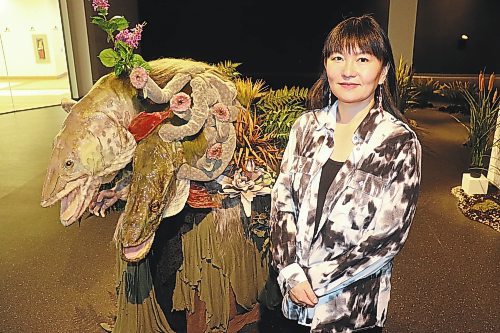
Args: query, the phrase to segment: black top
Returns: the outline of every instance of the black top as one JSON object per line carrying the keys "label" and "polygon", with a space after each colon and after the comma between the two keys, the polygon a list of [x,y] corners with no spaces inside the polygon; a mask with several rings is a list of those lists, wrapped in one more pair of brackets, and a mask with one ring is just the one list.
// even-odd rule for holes
{"label": "black top", "polygon": [[321,172],[321,176],[319,186],[318,195],[318,199],[316,211],[315,220],[314,235],[317,232],[323,210],[326,196],[331,185],[335,177],[342,166],[345,162],[336,161],[329,158],[323,167]]}

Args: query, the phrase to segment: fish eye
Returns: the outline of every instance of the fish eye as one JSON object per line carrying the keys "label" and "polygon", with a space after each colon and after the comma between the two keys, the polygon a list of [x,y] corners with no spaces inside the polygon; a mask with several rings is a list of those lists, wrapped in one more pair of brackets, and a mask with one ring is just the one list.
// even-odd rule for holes
{"label": "fish eye", "polygon": [[69,168],[73,166],[74,164],[75,163],[71,160],[66,160],[65,165],[66,168]]}

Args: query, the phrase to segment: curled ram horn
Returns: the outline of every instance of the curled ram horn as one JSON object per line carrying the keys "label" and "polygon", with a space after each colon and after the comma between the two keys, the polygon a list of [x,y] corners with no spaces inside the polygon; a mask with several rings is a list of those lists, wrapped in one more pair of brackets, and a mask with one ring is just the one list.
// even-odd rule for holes
{"label": "curled ram horn", "polygon": [[236,88],[234,84],[229,84],[218,76],[212,73],[208,73],[205,75],[210,85],[215,88],[219,95],[218,101],[219,101],[225,105],[231,105],[235,99],[237,94]]}
{"label": "curled ram horn", "polygon": [[[187,163],[182,165],[179,170],[177,177],[200,181],[208,181],[217,178],[225,169],[233,157],[236,146],[236,135],[233,122],[236,121],[238,111],[238,103],[236,99],[236,88],[232,82],[225,81],[211,73],[205,73],[203,77],[209,84],[210,90],[205,90],[209,87],[204,87],[206,96],[210,106],[202,132],[207,142],[206,151],[195,163]],[[217,96],[215,100],[212,99],[213,95]]]}
{"label": "curled ram horn", "polygon": [[225,169],[231,160],[233,156],[236,145],[236,136],[234,126],[231,126],[229,130],[227,141],[220,143],[216,142],[208,146],[207,153],[208,153],[210,148],[220,149],[219,158],[215,160],[211,158],[210,154],[205,154],[197,161],[195,166],[186,163],[180,166],[177,176],[178,179],[188,179],[198,181],[208,181],[217,178]]}
{"label": "curled ram horn", "polygon": [[209,115],[209,103],[214,103],[215,96],[211,88],[204,79],[198,76],[192,79],[190,83],[192,90],[191,96],[193,100],[193,105],[191,109],[191,117],[185,125],[175,126],[171,124],[166,124],[161,127],[159,131],[159,135],[163,140],[168,142],[182,139],[183,137],[194,135],[199,132],[204,125]]}
{"label": "curled ram horn", "polygon": [[191,79],[190,75],[186,73],[178,73],[168,82],[164,88],[160,88],[155,81],[148,77],[148,80],[144,88],[146,92],[147,97],[152,101],[158,104],[168,103],[174,94],[178,93]]}

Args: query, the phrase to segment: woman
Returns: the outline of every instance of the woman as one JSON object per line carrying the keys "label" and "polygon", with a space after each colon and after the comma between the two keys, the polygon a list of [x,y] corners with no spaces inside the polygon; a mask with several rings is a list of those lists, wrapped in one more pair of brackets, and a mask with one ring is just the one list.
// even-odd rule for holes
{"label": "woman", "polygon": [[310,105],[316,109],[301,116],[292,128],[278,178],[272,192],[271,231],[273,262],[279,273],[278,282],[284,297],[282,309],[286,317],[310,328],[310,332],[380,332],[386,318],[389,299],[392,260],[404,244],[414,215],[419,191],[421,148],[415,133],[401,120],[402,116],[394,107],[393,98],[395,91],[395,67],[390,44],[386,35],[374,19],[369,16],[348,18],[335,27],[327,37],[323,50],[324,71],[311,90]]}

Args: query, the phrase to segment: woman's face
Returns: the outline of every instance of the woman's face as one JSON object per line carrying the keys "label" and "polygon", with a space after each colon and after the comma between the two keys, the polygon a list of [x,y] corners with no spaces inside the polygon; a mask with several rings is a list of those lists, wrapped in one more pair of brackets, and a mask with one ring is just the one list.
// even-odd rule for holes
{"label": "woman's face", "polygon": [[334,53],[326,60],[325,65],[326,71],[331,92],[337,97],[340,103],[351,104],[368,104],[373,100],[376,89],[378,85],[383,83],[387,72],[387,66],[382,70],[382,63],[374,56],[370,54],[357,52],[351,53]]}

